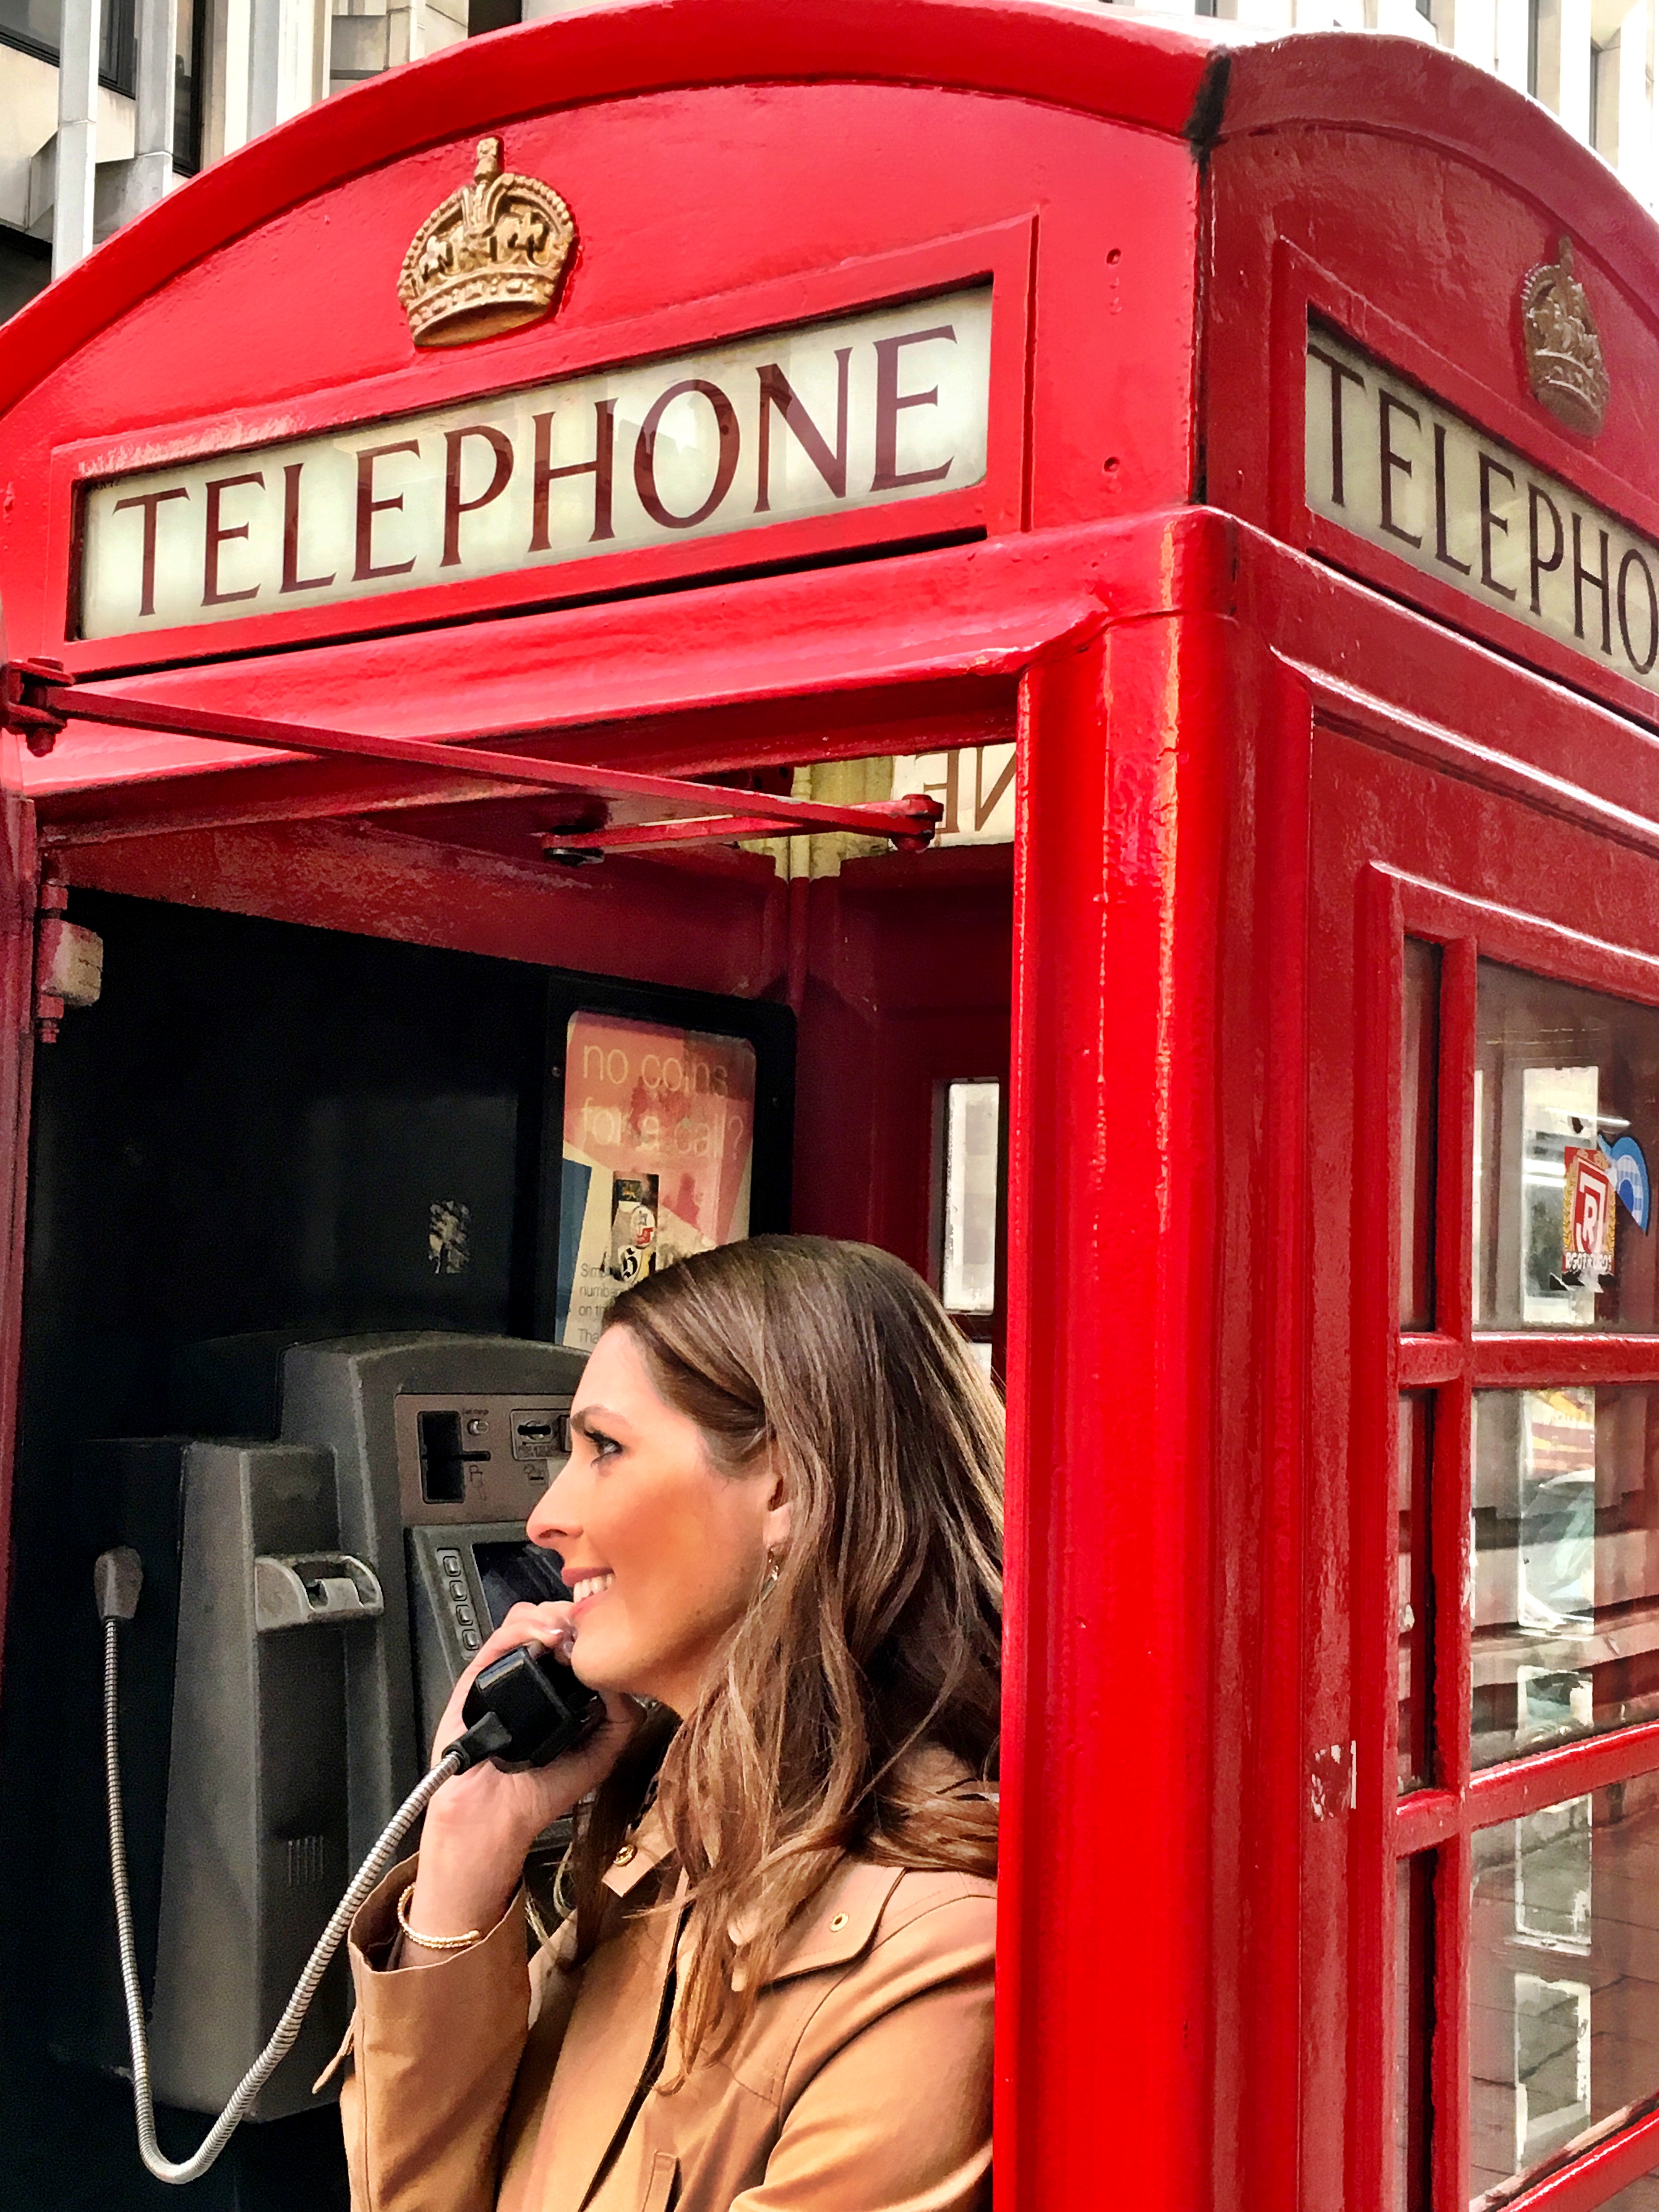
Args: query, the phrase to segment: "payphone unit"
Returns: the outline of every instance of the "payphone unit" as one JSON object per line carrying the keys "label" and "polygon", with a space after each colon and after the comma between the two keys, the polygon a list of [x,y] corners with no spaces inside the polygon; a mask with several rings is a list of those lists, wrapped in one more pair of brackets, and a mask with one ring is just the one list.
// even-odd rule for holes
{"label": "payphone unit", "polygon": [[[273,1440],[123,1439],[85,1446],[78,1469],[83,1528],[97,1547],[129,1545],[143,1563],[145,1590],[123,1650],[122,1733],[135,1953],[149,2015],[154,2090],[164,2105],[218,2112],[260,2052],[348,1881],[425,1769],[433,1731],[456,1677],[514,1601],[567,1596],[553,1557],[526,1542],[525,1523],[568,1453],[568,1413],[582,1356],[558,1347],[501,1338],[423,1334],[294,1345],[283,1357],[280,1431]],[[106,1917],[64,1911],[69,1945],[52,2041],[58,2056],[123,2073],[129,2064],[116,1954]],[[247,2117],[281,2118],[322,2100],[311,2087],[344,2032],[349,1984],[337,1965],[323,1984],[291,2051],[258,2093]],[[89,1864],[64,1864],[82,1899],[108,1890]]]}

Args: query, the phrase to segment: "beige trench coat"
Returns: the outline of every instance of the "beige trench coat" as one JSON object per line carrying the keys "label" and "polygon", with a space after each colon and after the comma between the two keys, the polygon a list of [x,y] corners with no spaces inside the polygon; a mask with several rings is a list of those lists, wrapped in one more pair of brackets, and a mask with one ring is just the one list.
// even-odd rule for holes
{"label": "beige trench coat", "polygon": [[[847,1858],[791,1927],[747,2029],[722,2061],[700,2065],[678,2091],[648,2090],[631,2127],[626,2122],[651,2053],[668,1978],[676,1916],[648,1912],[678,1887],[661,1823],[648,1814],[605,1878],[614,1896],[600,1942],[584,1966],[569,1965],[568,1930],[527,1963],[522,1900],[481,1943],[429,1967],[386,1971],[398,1897],[413,1876],[412,1861],[387,1877],[353,1923],[350,1954],[357,1997],[341,2100],[355,2212],[986,2212],[989,2205],[994,1883],[966,1875],[902,1870]],[[664,2079],[678,2070],[672,2027]]]}

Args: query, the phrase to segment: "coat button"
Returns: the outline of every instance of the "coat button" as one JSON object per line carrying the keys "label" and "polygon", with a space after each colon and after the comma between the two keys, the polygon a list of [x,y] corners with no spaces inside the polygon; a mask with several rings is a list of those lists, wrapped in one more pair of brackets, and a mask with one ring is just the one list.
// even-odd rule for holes
{"label": "coat button", "polygon": [[844,1912],[837,1912],[830,1921],[829,1927],[831,1933],[839,1932],[848,1925],[848,1915]]}
{"label": "coat button", "polygon": [[617,1850],[612,1863],[614,1867],[623,1867],[630,1863],[636,1854],[636,1847],[632,1844],[624,1844]]}

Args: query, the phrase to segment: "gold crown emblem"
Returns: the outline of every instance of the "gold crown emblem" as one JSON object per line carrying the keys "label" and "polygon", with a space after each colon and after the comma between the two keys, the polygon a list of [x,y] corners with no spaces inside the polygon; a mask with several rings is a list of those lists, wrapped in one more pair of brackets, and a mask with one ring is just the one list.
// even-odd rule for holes
{"label": "gold crown emblem", "polygon": [[1599,337],[1584,290],[1574,275],[1571,241],[1561,238],[1558,262],[1533,268],[1523,281],[1521,302],[1528,371],[1534,397],[1568,428],[1586,435],[1597,435],[1603,425],[1610,391]]}
{"label": "gold crown emblem", "polygon": [[451,345],[504,333],[538,319],[552,309],[575,236],[574,220],[561,197],[541,180],[501,169],[501,140],[492,137],[479,141],[475,180],[450,195],[421,225],[403,261],[398,288],[415,343],[423,346]]}

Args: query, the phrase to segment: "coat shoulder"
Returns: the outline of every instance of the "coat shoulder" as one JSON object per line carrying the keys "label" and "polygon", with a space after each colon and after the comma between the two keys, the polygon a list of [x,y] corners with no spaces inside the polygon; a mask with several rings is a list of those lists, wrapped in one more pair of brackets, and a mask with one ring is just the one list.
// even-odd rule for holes
{"label": "coat shoulder", "polygon": [[995,1938],[997,1885],[994,1879],[949,1870],[903,1869],[893,1885],[875,1927],[872,1951],[898,1942],[909,1955],[935,1948],[958,1959],[964,1950],[993,1949]]}
{"label": "coat shoulder", "polygon": [[[850,2048],[908,2021],[895,2048],[908,2052],[915,2035],[932,2046],[980,2053],[988,2064],[995,1966],[996,1881],[957,1872],[895,1869],[849,1859],[832,1881],[815,1915],[827,1941],[797,1955],[793,1969],[818,1969],[794,1981],[778,2070],[764,2086],[782,2105]],[[789,1989],[775,1989],[775,1999],[789,1996]]]}

